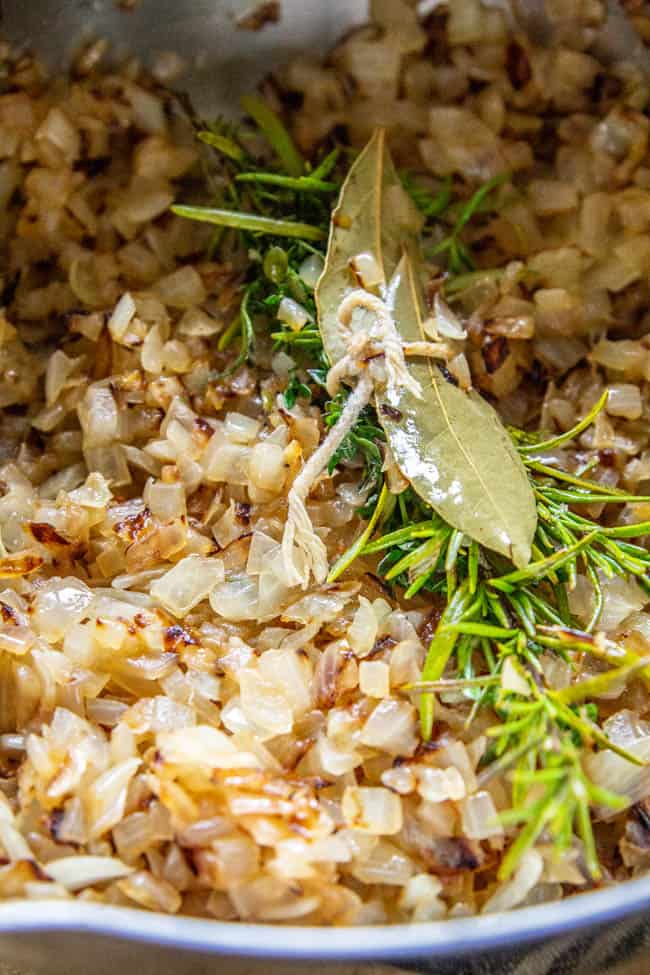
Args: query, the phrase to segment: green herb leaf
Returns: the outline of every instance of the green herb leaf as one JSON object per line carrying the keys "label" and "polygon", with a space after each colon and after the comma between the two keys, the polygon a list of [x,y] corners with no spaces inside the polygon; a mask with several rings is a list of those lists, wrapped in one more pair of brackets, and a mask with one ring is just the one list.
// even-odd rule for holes
{"label": "green herb leaf", "polygon": [[275,153],[279,161],[288,175],[294,177],[300,177],[304,172],[304,161],[285,126],[262,97],[255,95],[248,95],[241,99],[242,109],[253,119]]}
{"label": "green herb leaf", "polygon": [[301,381],[294,369],[291,374],[283,395],[287,409],[292,409],[299,398],[310,400],[312,396],[311,388]]}
{"label": "green herb leaf", "polygon": [[544,439],[540,436],[529,438],[530,442],[523,443],[519,448],[522,452],[541,452],[553,449],[575,439],[592,424],[598,415],[605,408],[610,390],[605,390],[597,402],[581,421],[567,431],[554,437]]}
{"label": "green herb leaf", "polygon": [[283,237],[291,237],[305,240],[320,241],[326,238],[326,233],[318,227],[294,221],[271,218],[246,212],[199,206],[181,205],[176,205],[170,208],[175,215],[212,224],[246,231]]}
{"label": "green herb leaf", "polygon": [[372,515],[361,535],[355,541],[352,546],[343,553],[331,568],[327,581],[332,584],[357,557],[362,551],[365,545],[373,533],[387,501],[389,493],[385,484],[384,484]]}
{"label": "green herb leaf", "polygon": [[274,186],[298,192],[306,193],[321,192],[329,193],[338,189],[337,184],[320,180],[311,176],[291,177],[279,174],[260,172],[246,172],[238,174],[235,178],[237,182],[246,183],[255,183]]}
{"label": "green herb leaf", "polygon": [[[468,585],[462,587],[457,591],[444,612],[437,630],[430,644],[421,677],[421,684],[434,683],[440,679],[453,652],[459,635],[449,627],[459,621],[467,612],[472,600]],[[427,741],[431,736],[435,711],[435,700],[432,694],[424,695],[420,705],[420,721],[422,737]]]}
{"label": "green herb leaf", "polygon": [[198,139],[234,161],[239,163],[243,162],[245,158],[245,154],[243,150],[235,141],[220,133],[205,130],[197,133]]}
{"label": "green herb leaf", "polygon": [[228,338],[226,342],[218,346],[220,350],[226,348],[237,333],[240,333],[240,350],[237,356],[224,371],[218,374],[212,378],[225,378],[233,374],[248,359],[254,340],[254,331],[249,309],[249,304],[254,285],[249,285],[244,292],[239,316],[224,335],[222,340],[227,333]]}
{"label": "green herb leaf", "polygon": [[572,704],[583,701],[589,698],[601,696],[611,689],[613,685],[622,684],[630,676],[647,667],[650,663],[650,658],[645,657],[603,673],[571,685],[553,693],[554,698],[564,704]]}
{"label": "green herb leaf", "polygon": [[461,208],[451,233],[437,245],[427,253],[428,258],[448,253],[448,268],[452,275],[459,276],[468,271],[473,273],[475,267],[472,255],[460,236],[467,223],[479,212],[492,209],[489,198],[492,193],[510,178],[510,173],[502,173],[487,181]]}

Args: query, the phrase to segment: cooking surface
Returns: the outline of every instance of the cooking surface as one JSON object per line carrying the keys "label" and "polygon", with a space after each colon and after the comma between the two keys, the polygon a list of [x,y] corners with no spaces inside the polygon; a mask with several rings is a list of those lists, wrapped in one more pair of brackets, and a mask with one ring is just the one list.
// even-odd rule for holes
{"label": "cooking surface", "polygon": [[299,0],[283,0],[281,21],[256,31],[239,29],[236,22],[256,5],[248,0],[193,0],[189,4],[176,0],[157,0],[153,17],[151,0],[139,3],[126,13],[114,0],[45,0],[25,3],[9,2],[3,5],[2,34],[11,43],[30,46],[50,66],[60,65],[62,51],[67,58],[79,49],[81,40],[79,26],[81,18],[84,25],[82,38],[108,38],[114,56],[137,55],[150,67],[159,54],[171,49],[185,61],[188,71],[183,74],[181,87],[189,92],[197,109],[211,115],[230,114],[240,95],[250,90],[262,74],[305,52],[327,50],[350,27],[366,20],[368,4],[363,0],[331,0],[318,6]]}

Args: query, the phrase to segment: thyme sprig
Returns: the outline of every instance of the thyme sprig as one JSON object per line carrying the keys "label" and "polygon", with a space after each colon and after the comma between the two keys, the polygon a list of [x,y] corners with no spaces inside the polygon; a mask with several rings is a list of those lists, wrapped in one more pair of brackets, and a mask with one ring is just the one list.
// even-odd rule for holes
{"label": "thyme sprig", "polygon": [[[449,272],[454,276],[475,271],[476,266],[469,246],[463,238],[463,231],[476,215],[494,210],[496,206],[496,191],[510,179],[510,173],[501,173],[484,183],[467,201],[451,211],[454,219],[450,233],[434,246],[425,249],[425,256],[434,259],[445,256]],[[444,194],[446,189],[443,187],[437,200],[446,202],[440,213],[448,209],[449,202]],[[427,207],[420,205],[426,219],[429,215],[427,209],[435,214],[435,201]],[[415,198],[417,204],[419,199]]]}
{"label": "thyme sprig", "polygon": [[[360,482],[360,490],[367,489],[369,493],[369,498],[361,512],[363,517],[370,517],[383,482],[382,467],[384,460],[381,447],[386,438],[382,429],[377,423],[375,411],[371,406],[364,410],[352,430],[332,456],[328,466],[328,471],[331,475],[337,467],[343,463],[353,464],[360,460],[362,464],[362,474]],[[324,408],[324,421],[327,429],[333,427],[339,419],[347,398],[347,392],[341,391],[334,399],[327,402]]]}
{"label": "thyme sprig", "polygon": [[[313,168],[301,157],[283,123],[263,100],[252,96],[244,100],[243,107],[256,124],[283,170],[279,173],[263,169],[246,147],[245,132],[223,122],[198,132],[199,139],[216,151],[220,175],[220,205],[215,207],[177,206],[172,209],[179,216],[217,225],[221,231],[236,231],[244,251],[257,257],[250,263],[238,314],[217,342],[220,351],[230,348],[239,337],[239,352],[218,378],[233,375],[251,356],[258,330],[272,339],[275,351],[283,350],[296,362],[284,392],[285,405],[291,410],[299,398],[315,401],[322,405],[326,428],[336,424],[348,394],[343,391],[330,401],[324,393],[327,364],[317,323],[313,286],[301,277],[301,264],[311,254],[323,256],[322,244],[327,237],[333,197],[341,184],[337,173],[340,151],[336,146]],[[361,482],[368,490],[368,500],[361,513],[368,517],[381,488],[383,458],[380,446],[385,437],[372,408],[368,408],[340,446],[329,465],[330,474],[341,464],[361,468]],[[281,323],[276,316],[283,297],[299,302],[310,317],[300,329]],[[287,211],[303,218],[286,220]],[[225,243],[220,236],[217,247]],[[229,201],[235,208],[224,206]]]}
{"label": "thyme sprig", "polygon": [[[322,255],[322,244],[326,241],[334,194],[339,186],[336,170],[339,153],[335,148],[314,167],[303,159],[284,124],[263,99],[249,95],[241,104],[269,149],[261,154],[248,127],[219,121],[198,130],[198,138],[213,151],[205,165],[213,198],[213,206],[176,205],[171,210],[179,216],[216,226],[209,250],[210,258],[237,248],[246,267],[239,312],[219,338],[218,349],[225,352],[239,339],[239,351],[224,371],[211,378],[225,379],[252,357],[258,333],[271,337],[276,350],[283,349],[297,362],[287,389],[288,402],[293,406],[298,396],[312,395],[308,378],[298,367],[326,368],[317,324],[312,288],[301,278],[300,267],[310,254]],[[305,308],[309,319],[302,329],[289,328],[276,318],[282,298],[290,298]]]}

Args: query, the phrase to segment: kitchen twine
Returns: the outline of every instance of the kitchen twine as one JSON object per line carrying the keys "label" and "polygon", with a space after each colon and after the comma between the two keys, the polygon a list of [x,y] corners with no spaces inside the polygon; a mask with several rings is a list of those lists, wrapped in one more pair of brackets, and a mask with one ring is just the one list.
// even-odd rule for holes
{"label": "kitchen twine", "polygon": [[[421,386],[408,370],[405,360],[405,349],[393,317],[393,294],[390,287],[383,298],[357,288],[344,298],[338,310],[338,326],[348,351],[329,371],[326,382],[328,393],[334,396],[344,378],[357,378],[357,384],[348,399],[339,419],[296,478],[288,495],[288,513],[282,541],[283,564],[288,583],[306,588],[312,575],[318,584],[324,582],[328,572],[327,554],[323,540],[315,533],[305,504],[312,488],[372,397],[377,385],[385,386],[388,399],[397,398],[404,389],[417,398],[422,398]],[[357,308],[369,312],[372,318],[367,328],[356,332],[352,331],[352,315]],[[418,355],[431,355],[427,344],[418,343]]]}

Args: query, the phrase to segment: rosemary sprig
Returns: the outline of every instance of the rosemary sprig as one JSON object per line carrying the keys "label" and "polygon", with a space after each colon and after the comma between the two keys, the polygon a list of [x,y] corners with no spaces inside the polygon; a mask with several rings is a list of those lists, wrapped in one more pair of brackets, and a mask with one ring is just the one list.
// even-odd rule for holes
{"label": "rosemary sprig", "polygon": [[219,131],[204,130],[197,132],[197,138],[206,145],[210,146],[237,163],[243,163],[246,157],[244,150],[235,141]]}
{"label": "rosemary sprig", "polygon": [[251,283],[244,291],[238,316],[228,330],[223,333],[218,344],[219,350],[225,350],[238,332],[240,336],[240,350],[237,356],[221,375],[226,377],[234,373],[248,359],[254,338],[254,331],[249,308],[251,299],[255,289],[255,283]]}
{"label": "rosemary sprig", "polygon": [[[511,777],[513,807],[501,816],[505,827],[521,827],[500,865],[500,878],[508,878],[525,852],[546,832],[560,855],[579,836],[587,867],[593,879],[601,875],[589,809],[595,805],[621,809],[625,801],[588,780],[580,758],[585,749],[610,748],[629,761],[639,761],[605,737],[591,698],[633,676],[650,682],[650,661],[594,636],[604,604],[602,577],[632,577],[649,593],[650,551],[633,541],[650,532],[650,524],[603,526],[575,511],[594,503],[613,505],[644,500],[586,479],[589,464],[579,472],[564,471],[546,460],[544,454],[576,439],[591,425],[606,403],[606,393],[573,429],[551,437],[510,430],[526,466],[537,501],[538,521],[531,565],[519,570],[447,525],[409,488],[396,497],[383,480],[383,433],[372,407],[367,408],[332,460],[329,473],[341,465],[358,470],[369,499],[360,513],[367,525],[332,567],[329,579],[334,582],[360,558],[378,558],[377,572],[407,600],[438,593],[447,603],[429,647],[420,681],[403,689],[418,695],[422,737],[431,738],[436,718],[436,694],[453,691],[473,702],[466,721],[469,725],[480,708],[491,708],[496,717],[478,781],[483,784],[496,775]],[[334,425],[345,404],[346,392],[328,401],[324,389],[327,366],[317,321],[312,287],[301,278],[301,264],[309,254],[322,254],[339,179],[339,149],[332,150],[313,168],[301,157],[284,125],[261,99],[249,99],[244,107],[266,139],[280,170],[266,159],[253,159],[246,139],[230,126],[217,124],[200,132],[200,139],[215,151],[220,164],[213,207],[174,207],[176,214],[217,224],[211,252],[215,256],[231,234],[252,257],[247,268],[239,314],[219,340],[219,349],[226,349],[240,336],[239,350],[224,375],[234,372],[253,355],[256,336],[267,338],[295,360],[283,397],[289,410],[302,398],[320,405],[326,426]],[[503,269],[476,270],[463,232],[476,215],[495,208],[495,190],[509,179],[506,173],[485,184],[467,202],[455,204],[451,179],[432,191],[406,173],[402,181],[425,218],[425,235],[436,229],[441,218],[452,229],[429,255],[446,258],[450,275],[445,292],[453,294],[484,278],[500,279]],[[611,668],[560,691],[547,686],[540,657],[548,652],[558,654],[573,668],[588,654]],[[572,617],[568,599],[580,572],[593,586],[593,611],[581,630]],[[277,321],[279,305],[287,296],[300,303],[309,316],[299,330]],[[507,673],[517,676],[509,686]]]}
{"label": "rosemary sprig", "polygon": [[338,189],[338,184],[326,181],[310,176],[291,177],[273,173],[259,172],[245,172],[237,175],[236,180],[241,183],[257,183],[263,185],[275,186],[304,193],[320,192],[331,193]]}
{"label": "rosemary sprig", "polygon": [[554,449],[574,440],[583,432],[592,425],[607,403],[608,393],[606,390],[581,421],[565,432],[556,436],[544,439],[541,434],[528,434],[521,431],[513,431],[513,436],[518,442],[519,450],[524,454],[533,452],[538,453]]}
{"label": "rosemary sprig", "polygon": [[[625,799],[598,786],[589,780],[581,765],[581,748],[593,741],[623,754],[626,760],[639,764],[637,757],[619,749],[600,732],[586,708],[584,714],[570,708],[561,693],[542,689],[527,675],[528,697],[508,691],[502,692],[495,708],[503,721],[486,732],[494,740],[498,770],[512,769],[513,807],[499,817],[504,826],[523,826],[501,863],[499,871],[500,880],[509,877],[522,856],[545,830],[552,836],[556,855],[560,855],[572,845],[574,832],[581,837],[587,869],[594,880],[601,874],[591,823],[590,805],[606,806],[615,810],[625,808]],[[602,689],[609,685],[604,674]]]}
{"label": "rosemary sprig", "polygon": [[[252,356],[256,326],[296,362],[283,395],[286,407],[292,409],[300,397],[321,404],[327,428],[336,422],[346,401],[347,391],[327,402],[324,391],[327,368],[320,332],[317,325],[313,289],[300,276],[300,266],[309,253],[322,255],[330,221],[331,197],[338,189],[341,181],[335,177],[340,149],[331,150],[312,171],[300,156],[282,122],[262,99],[252,96],[244,100],[243,107],[265,137],[284,171],[272,172],[252,158],[232,126],[200,131],[199,138],[219,154],[221,181],[227,186],[226,199],[238,208],[179,206],[172,207],[174,214],[238,232],[243,250],[257,252],[262,241],[269,240],[266,248],[250,266],[238,316],[220,338],[217,348],[225,350],[240,336],[239,353],[217,378],[228,378]],[[379,444],[384,440],[384,432],[376,422],[374,410],[367,409],[336,452],[330,464],[330,474],[339,465],[362,466],[362,483],[368,488],[369,498],[361,513],[368,518],[380,491],[383,458]],[[283,298],[290,298],[303,306],[310,317],[303,327],[297,330],[278,321],[276,314]],[[285,219],[288,212],[302,216],[304,220]],[[258,193],[261,188],[266,192],[262,203]]]}
{"label": "rosemary sprig", "polygon": [[334,583],[340,576],[352,563],[358,556],[373,533],[387,505],[390,495],[385,483],[382,488],[375,508],[363,532],[352,546],[333,564],[328,577],[328,583]]}
{"label": "rosemary sprig", "polygon": [[[535,453],[556,445],[557,438],[537,439],[534,450],[523,433],[516,437],[538,500],[539,523],[534,545],[535,560],[523,570],[513,570],[501,559],[461,537],[429,511],[418,521],[412,519],[409,503],[395,505],[382,534],[375,538],[367,529],[356,543],[355,555],[384,554],[377,569],[387,581],[403,586],[405,600],[422,591],[444,593],[448,603],[429,647],[421,678],[413,688],[418,691],[422,735],[430,738],[435,720],[435,696],[449,681],[475,702],[472,716],[478,706],[492,706],[501,720],[489,733],[494,742],[493,759],[499,772],[513,767],[513,806],[504,823],[524,826],[501,864],[500,877],[510,876],[522,854],[547,830],[560,853],[576,832],[581,838],[588,869],[594,879],[600,875],[589,811],[590,803],[620,808],[622,800],[589,782],[578,758],[583,747],[610,748],[634,763],[639,759],[610,742],[583,704],[636,674],[650,681],[649,661],[616,647],[607,652],[593,635],[604,602],[599,573],[635,578],[647,591],[650,551],[626,540],[650,533],[650,523],[605,527],[573,511],[569,505],[583,501],[582,481],[568,485],[555,468],[538,469]],[[546,685],[538,656],[550,648],[573,665],[587,652],[613,668],[589,680],[571,684],[567,691],[554,691]],[[585,631],[573,629],[567,596],[580,569],[593,586],[595,607]],[[517,660],[528,694],[498,691],[504,659]],[[587,495],[609,505],[625,503],[630,496],[599,484],[586,490]],[[587,428],[584,420],[561,437],[564,444]],[[539,798],[527,803],[525,784],[535,786]],[[606,403],[605,395],[589,414],[591,423]],[[339,560],[349,566],[351,550]],[[474,685],[463,682],[470,672]],[[434,563],[423,564],[436,552]]]}

